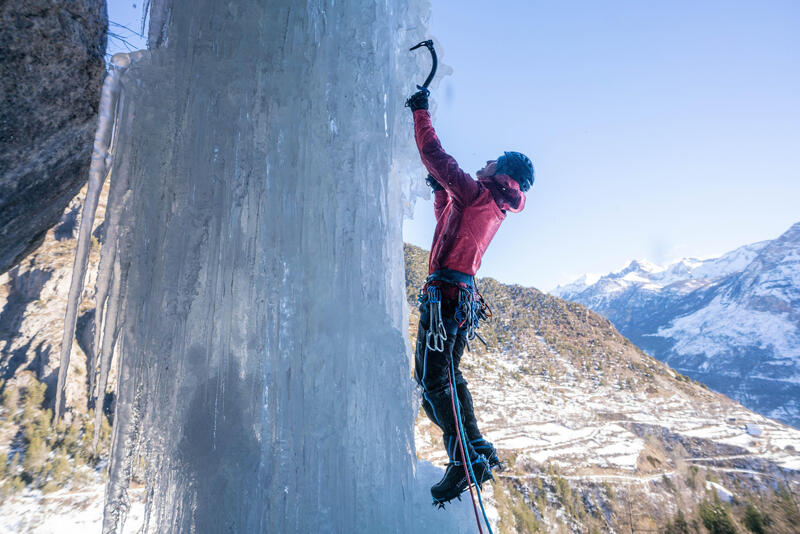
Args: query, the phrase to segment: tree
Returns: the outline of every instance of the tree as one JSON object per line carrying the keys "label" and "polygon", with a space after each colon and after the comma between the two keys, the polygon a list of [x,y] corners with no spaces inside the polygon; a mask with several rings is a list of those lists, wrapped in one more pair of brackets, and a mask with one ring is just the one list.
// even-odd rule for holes
{"label": "tree", "polygon": [[690,534],[689,526],[686,520],[682,510],[679,510],[677,514],[674,519],[674,522],[668,521],[663,534]]}
{"label": "tree", "polygon": [[752,532],[759,534],[764,534],[764,518],[760,512],[752,503],[748,503],[745,510],[744,521],[745,527]]}
{"label": "tree", "polygon": [[24,470],[32,479],[36,479],[40,473],[47,459],[48,451],[43,439],[36,435],[29,443],[22,462],[22,466]]}
{"label": "tree", "polygon": [[737,532],[725,506],[716,497],[714,502],[706,501],[700,504],[699,511],[700,518],[707,529],[713,534],[736,534]]}

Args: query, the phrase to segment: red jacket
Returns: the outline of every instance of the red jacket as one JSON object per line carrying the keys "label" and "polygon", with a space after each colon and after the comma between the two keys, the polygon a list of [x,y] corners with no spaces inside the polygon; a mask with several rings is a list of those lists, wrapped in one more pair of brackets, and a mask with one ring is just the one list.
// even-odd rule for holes
{"label": "red jacket", "polygon": [[422,109],[414,111],[415,137],[422,161],[428,171],[445,190],[435,191],[434,209],[437,222],[429,262],[429,274],[444,267],[475,276],[480,266],[482,257],[505,217],[505,211],[519,212],[524,208],[525,196],[516,181],[506,175],[496,175],[476,181],[459,167],[456,161],[444,151],[435,133],[428,111]]}

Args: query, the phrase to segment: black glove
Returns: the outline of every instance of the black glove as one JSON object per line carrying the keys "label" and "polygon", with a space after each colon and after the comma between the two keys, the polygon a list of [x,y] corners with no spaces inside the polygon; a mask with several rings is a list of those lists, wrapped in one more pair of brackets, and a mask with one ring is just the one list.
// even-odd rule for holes
{"label": "black glove", "polygon": [[410,108],[412,112],[419,109],[423,109],[428,110],[429,108],[428,98],[431,92],[426,88],[420,88],[420,90],[415,93],[410,97],[406,101],[405,106]]}
{"label": "black glove", "polygon": [[436,181],[436,179],[430,174],[428,174],[426,180],[427,185],[430,186],[434,193],[437,191],[445,189]]}

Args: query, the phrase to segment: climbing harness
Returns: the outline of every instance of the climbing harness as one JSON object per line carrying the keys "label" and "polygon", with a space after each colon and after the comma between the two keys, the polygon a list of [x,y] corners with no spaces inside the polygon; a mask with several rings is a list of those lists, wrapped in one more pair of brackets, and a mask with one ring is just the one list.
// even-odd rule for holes
{"label": "climbing harness", "polygon": [[493,317],[493,311],[480,292],[474,277],[448,269],[442,269],[429,275],[424,286],[419,292],[417,299],[420,304],[429,306],[429,321],[426,337],[426,347],[435,351],[442,351],[447,337],[447,330],[444,324],[441,308],[441,300],[442,296],[440,284],[444,283],[453,286],[458,293],[458,301],[455,312],[454,318],[459,329],[466,329],[467,349],[471,350],[468,342],[477,337],[488,349],[488,344],[477,331],[480,321],[487,321]]}
{"label": "climbing harness", "polygon": [[[443,283],[454,287],[458,295],[458,300],[454,316],[458,329],[465,329],[468,350],[471,350],[468,343],[476,337],[488,348],[488,344],[477,331],[480,321],[486,321],[493,317],[493,312],[478,289],[476,279],[472,276],[449,269],[440,269],[429,275],[423,288],[417,298],[420,303],[431,303],[431,323],[441,327],[441,322],[434,323],[434,315],[438,322],[441,318],[441,289],[436,294],[433,300],[430,295],[430,288],[438,286]],[[443,332],[446,340],[446,331],[443,327],[441,332]],[[440,350],[430,345],[431,350]]]}

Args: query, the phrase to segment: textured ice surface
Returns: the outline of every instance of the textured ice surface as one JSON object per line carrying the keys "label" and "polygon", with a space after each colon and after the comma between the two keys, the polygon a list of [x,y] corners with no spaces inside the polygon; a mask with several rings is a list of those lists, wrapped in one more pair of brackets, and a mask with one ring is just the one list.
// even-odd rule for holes
{"label": "textured ice surface", "polygon": [[113,239],[103,252],[115,310],[104,326],[106,337],[119,329],[117,346],[120,380],[103,531],[120,532],[125,515],[130,474],[143,470],[148,493],[143,532],[460,532],[475,528],[469,508],[434,514],[427,489],[435,477],[426,466],[418,481],[414,474],[412,386],[409,366],[400,220],[411,188],[407,172],[416,160],[409,113],[401,108],[404,99],[427,71],[429,58],[408,53],[408,47],[425,38],[426,5],[419,2],[315,2],[244,0],[230,3],[204,0],[152,4],[149,55],[133,63],[122,81],[125,98],[112,177]]}

